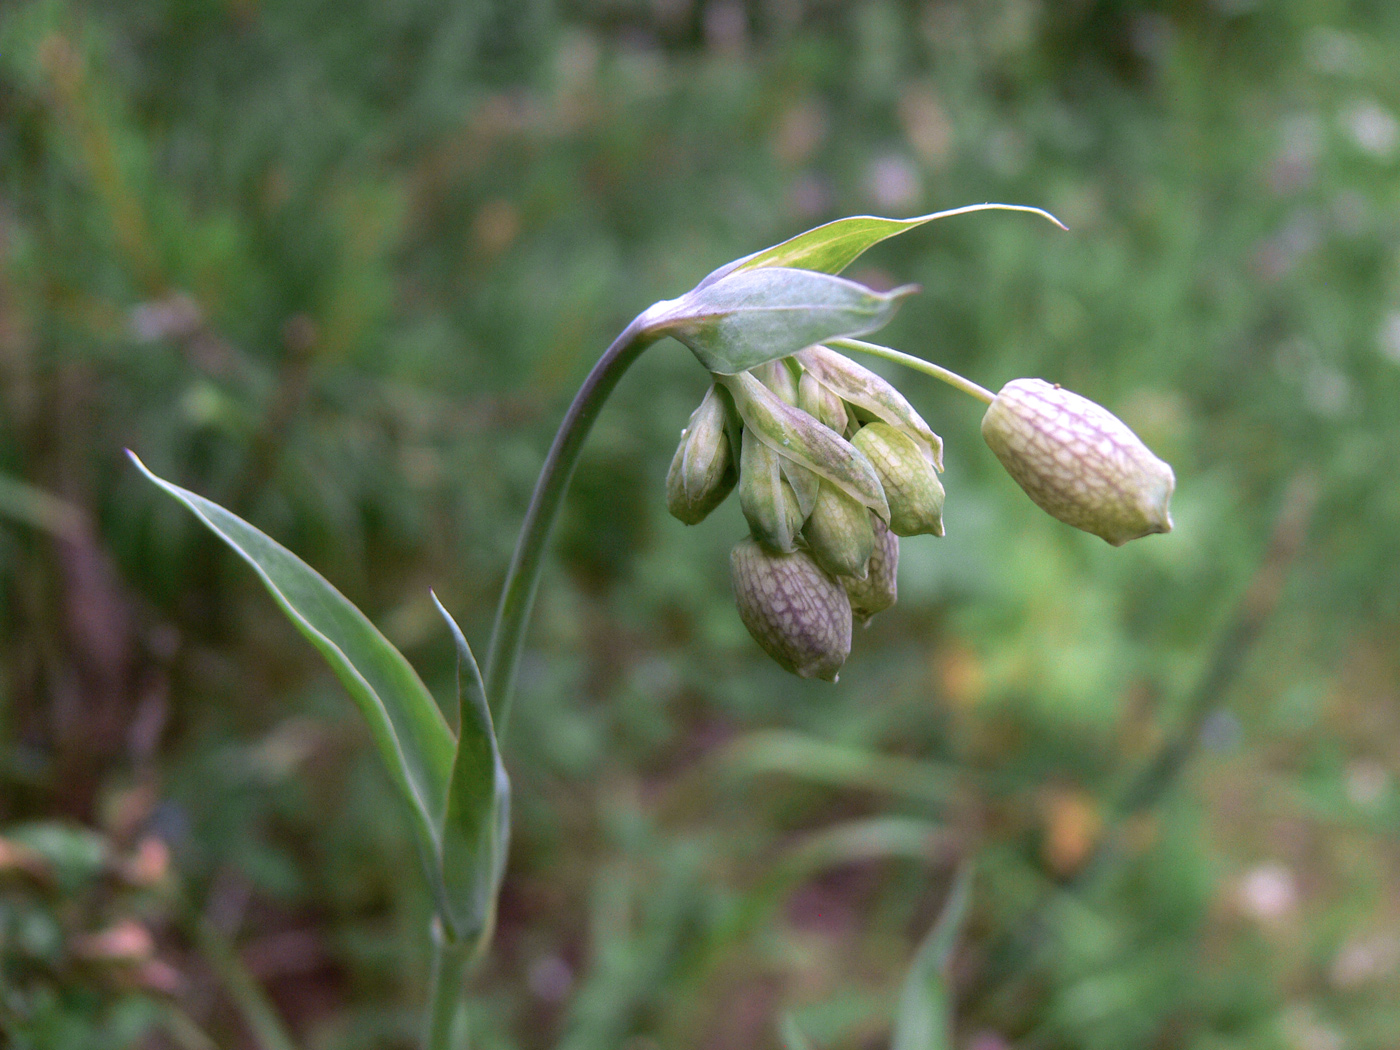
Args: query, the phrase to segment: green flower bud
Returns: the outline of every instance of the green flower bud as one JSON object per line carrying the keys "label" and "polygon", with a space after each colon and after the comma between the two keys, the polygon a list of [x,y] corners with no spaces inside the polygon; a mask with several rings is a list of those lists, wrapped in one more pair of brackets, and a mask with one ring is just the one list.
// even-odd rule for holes
{"label": "green flower bud", "polygon": [[863,426],[852,438],[852,444],[866,454],[878,474],[890,507],[889,528],[898,536],[910,536],[921,534],[945,535],[941,517],[945,494],[933,465],[915,440],[902,430],[880,421]]}
{"label": "green flower bud", "polygon": [[867,457],[839,435],[805,412],[787,404],[749,373],[716,376],[730,393],[747,432],[751,432],[777,454],[809,470],[883,517],[889,513],[879,478]]}
{"label": "green flower bud", "polygon": [[697,524],[727,497],[738,478],[726,430],[725,409],[719,392],[713,383],[699,406],[691,416],[672,461],[666,481],[667,507],[671,514],[685,524]]}
{"label": "green flower bud", "polygon": [[907,400],[884,378],[835,351],[820,345],[801,350],[795,357],[805,370],[847,402],[874,418],[903,431],[913,438],[933,465],[942,471],[942,441]]}
{"label": "green flower bud", "polygon": [[848,657],[851,643],[851,606],[845,590],[806,553],[800,550],[787,554],[769,552],[751,538],[743,539],[732,549],[731,564],[733,587],[740,617],[754,639],[781,667],[802,677],[836,681],[838,671]]}
{"label": "green flower bud", "polygon": [[804,522],[809,517],[815,507],[818,493],[823,483],[818,475],[790,459],[779,456],[780,468],[783,477],[791,487],[797,501],[801,518]]}
{"label": "green flower bud", "polygon": [[880,519],[872,517],[874,541],[867,574],[864,579],[843,576],[839,579],[848,594],[854,617],[865,624],[876,614],[894,605],[897,598],[897,583],[896,579],[899,551],[899,539]]}
{"label": "green flower bud", "polygon": [[[780,455],[780,470],[796,496],[803,521],[813,512],[820,483],[819,476],[791,459]],[[784,358],[753,368],[752,374],[787,405],[795,406],[797,402],[797,385]]]}
{"label": "green flower bud", "polygon": [[982,436],[1008,472],[1038,506],[1061,521],[1097,535],[1115,546],[1148,534],[1168,532],[1173,527],[1168,505],[1176,482],[1171,467],[1153,454],[1122,421],[1094,402],[1039,379],[1018,379],[1005,385],[988,408],[982,423]]}
{"label": "green flower bud", "polygon": [[754,537],[773,551],[790,552],[795,549],[795,539],[803,524],[801,510],[792,488],[782,476],[779,456],[746,428],[741,439],[739,494],[741,507]]}
{"label": "green flower bud", "polygon": [[789,405],[797,405],[797,385],[792,371],[788,366],[785,359],[778,359],[755,367],[750,371],[754,376],[785,403]]}
{"label": "green flower bud", "polygon": [[827,483],[821,483],[813,510],[804,527],[803,534],[813,557],[821,568],[833,575],[865,578],[875,540],[869,510]]}
{"label": "green flower bud", "polygon": [[836,392],[822,383],[810,372],[804,371],[799,381],[797,405],[800,409],[819,421],[837,434],[844,434],[849,424],[849,419],[845,403]]}

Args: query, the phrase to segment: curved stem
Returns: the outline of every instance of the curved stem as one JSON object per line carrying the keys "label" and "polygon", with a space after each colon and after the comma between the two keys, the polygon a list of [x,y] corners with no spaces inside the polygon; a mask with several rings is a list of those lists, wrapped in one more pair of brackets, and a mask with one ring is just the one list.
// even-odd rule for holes
{"label": "curved stem", "polygon": [[476,945],[469,941],[449,941],[440,929],[435,929],[434,952],[431,979],[427,1030],[424,1045],[426,1050],[465,1050],[466,1040],[455,1046],[452,1040],[453,1030],[467,972],[477,956]]}
{"label": "curved stem", "polygon": [[546,544],[587,435],[602,406],[624,372],[658,336],[647,328],[641,315],[626,328],[600,358],[583,383],[564,417],[542,468],[519,537],[501,597],[486,662],[485,684],[498,738],[503,739],[507,730],[518,662],[541,571]]}
{"label": "curved stem", "polygon": [[888,347],[859,340],[842,338],[830,340],[827,345],[883,358],[896,362],[939,379],[947,384],[989,405],[994,399],[996,394],[978,384],[934,363]]}

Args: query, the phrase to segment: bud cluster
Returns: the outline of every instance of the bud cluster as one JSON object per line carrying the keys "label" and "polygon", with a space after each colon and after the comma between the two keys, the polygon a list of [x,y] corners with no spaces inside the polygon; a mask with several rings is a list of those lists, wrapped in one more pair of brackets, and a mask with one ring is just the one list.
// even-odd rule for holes
{"label": "bud cluster", "polygon": [[[756,641],[785,669],[802,676],[834,681],[850,650],[852,620],[864,622],[895,603],[900,536],[943,535],[942,443],[908,402],[884,378],[819,344],[741,373],[717,376],[682,436],[666,482],[670,513],[689,525],[702,520],[737,485],[750,533],[731,553],[732,584],[741,618]],[[1018,379],[1006,384],[996,396],[959,379],[990,403],[981,426],[985,441],[1014,480],[1046,513],[1117,546],[1148,534],[1170,531],[1174,473],[1123,422],[1096,403],[1040,379]]]}
{"label": "bud cluster", "polygon": [[735,547],[730,561],[739,615],[756,641],[784,668],[799,675],[834,681],[850,650],[852,619],[864,621],[895,603],[899,538],[923,534],[943,536],[942,442],[902,395],[880,376],[824,346],[812,346],[792,356],[734,375],[718,375],[684,431],[667,477],[667,508],[681,521],[694,525],[721,503],[735,485],[751,535]]}

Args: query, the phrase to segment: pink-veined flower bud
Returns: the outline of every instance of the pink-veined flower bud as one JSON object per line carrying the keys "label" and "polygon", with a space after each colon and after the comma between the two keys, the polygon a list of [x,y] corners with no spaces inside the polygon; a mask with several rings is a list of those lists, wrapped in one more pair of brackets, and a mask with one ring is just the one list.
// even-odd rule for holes
{"label": "pink-veined flower bud", "polygon": [[842,575],[840,580],[848,595],[854,617],[863,624],[867,623],[874,615],[893,606],[897,599],[897,572],[899,553],[899,538],[880,520],[872,515],[873,545],[865,579]]}
{"label": "pink-veined flower bud", "polygon": [[981,426],[984,439],[1008,472],[1035,503],[1058,520],[1099,536],[1116,547],[1144,535],[1168,532],[1173,527],[1168,505],[1176,483],[1171,467],[1153,453],[1122,421],[1095,402],[1039,379],[1017,379],[1005,385],[988,408]]}
{"label": "pink-veined flower bud", "polygon": [[739,616],[756,642],[783,668],[804,678],[819,678],[833,683],[850,652],[852,619],[850,602],[842,585],[817,565],[805,550],[779,554],[768,550],[749,537],[737,543],[731,554],[732,581]]}

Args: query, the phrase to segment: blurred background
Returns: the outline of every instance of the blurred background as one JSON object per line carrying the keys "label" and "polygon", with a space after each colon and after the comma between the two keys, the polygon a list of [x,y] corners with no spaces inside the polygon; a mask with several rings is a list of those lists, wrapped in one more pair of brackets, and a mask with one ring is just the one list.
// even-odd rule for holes
{"label": "blurred background", "polygon": [[427,593],[434,586],[480,652],[531,485],[565,404],[598,353],[633,315],[731,259],[843,214],[909,215],[990,199],[1049,207],[1072,232],[1024,215],[988,214],[942,221],[871,250],[850,273],[870,285],[922,284],[880,339],[995,387],[1022,375],[1058,381],[1116,411],[1177,469],[1176,531],[1115,550],[1032,507],[980,442],[980,405],[922,376],[885,370],[947,441],[947,538],[904,541],[898,605],[860,633],[837,687],[787,677],[749,640],[731,604],[727,554],[745,528],[735,500],[692,529],[665,514],[664,471],[707,378],[678,343],[659,344],[627,375],[591,437],[544,577],[508,747],[517,822],[495,946],[470,1000],[475,1046],[577,1050],[776,1047],[785,1013],[821,1048],[883,1048],[902,976],[962,865],[973,866],[972,901],[950,968],[958,1049],[1391,1048],[1400,1024],[1400,331],[1400,9],[1384,0],[872,0],[8,0],[0,25],[0,1043],[21,1048],[391,1048],[412,1045],[426,992],[428,903],[391,788],[341,688],[243,565],[125,462],[129,446],[159,473],[230,507],[300,554],[367,611],[446,701],[454,655]]}

